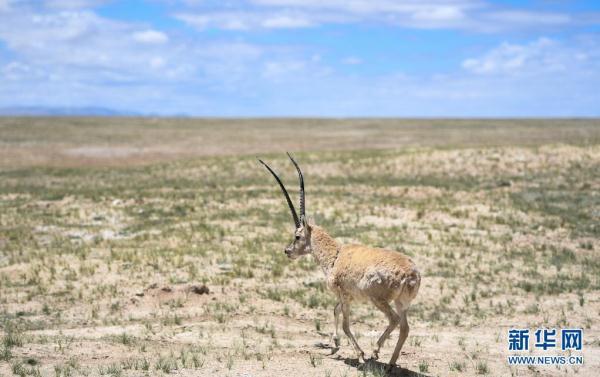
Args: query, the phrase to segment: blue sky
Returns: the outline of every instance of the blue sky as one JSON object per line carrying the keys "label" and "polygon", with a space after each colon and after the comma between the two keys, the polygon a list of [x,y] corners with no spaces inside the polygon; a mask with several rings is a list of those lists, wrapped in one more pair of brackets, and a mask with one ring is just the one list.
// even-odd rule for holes
{"label": "blue sky", "polygon": [[350,117],[358,116],[455,117],[600,116],[600,1],[371,0],[147,0],[117,1],[103,0],[0,0],[0,108],[34,106],[69,108],[101,107],[143,114],[213,116],[307,116]]}

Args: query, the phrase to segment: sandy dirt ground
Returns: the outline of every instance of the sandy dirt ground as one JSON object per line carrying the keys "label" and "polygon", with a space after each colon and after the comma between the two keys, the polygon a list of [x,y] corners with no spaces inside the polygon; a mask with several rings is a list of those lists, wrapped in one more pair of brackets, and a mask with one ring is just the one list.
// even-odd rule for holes
{"label": "sandy dirt ground", "polygon": [[[600,366],[600,124],[596,121],[455,121],[363,120],[343,121],[289,120],[241,121],[117,119],[10,119],[0,119],[0,336],[0,376],[143,376],[166,375],[201,376],[596,376]],[[308,213],[342,243],[356,242],[405,252],[418,264],[424,279],[409,314],[410,334],[395,368],[385,370],[399,332],[394,332],[376,361],[360,363],[344,335],[340,350],[333,355],[330,340],[335,299],[325,288],[323,274],[311,256],[290,262],[282,251],[292,238],[293,223],[276,184],[253,157],[257,152],[272,164],[296,198],[297,180],[293,166],[280,151],[293,150],[306,175]],[[583,351],[534,350],[523,355],[580,355],[585,364],[574,366],[508,366],[508,331],[512,328],[583,328]],[[352,307],[352,329],[368,355],[386,325],[385,317],[371,305],[358,303]],[[320,135],[316,140],[295,140],[297,130],[308,127]],[[191,151],[198,140],[210,140],[208,150]]]}

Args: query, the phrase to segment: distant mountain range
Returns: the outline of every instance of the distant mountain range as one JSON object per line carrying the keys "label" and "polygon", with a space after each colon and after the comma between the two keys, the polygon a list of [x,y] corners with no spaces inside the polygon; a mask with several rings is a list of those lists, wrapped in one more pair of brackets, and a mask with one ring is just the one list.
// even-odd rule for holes
{"label": "distant mountain range", "polygon": [[17,106],[13,107],[0,107],[0,116],[132,116],[141,115],[141,114],[133,112],[117,110],[108,108],[98,107],[55,107],[33,106]]}

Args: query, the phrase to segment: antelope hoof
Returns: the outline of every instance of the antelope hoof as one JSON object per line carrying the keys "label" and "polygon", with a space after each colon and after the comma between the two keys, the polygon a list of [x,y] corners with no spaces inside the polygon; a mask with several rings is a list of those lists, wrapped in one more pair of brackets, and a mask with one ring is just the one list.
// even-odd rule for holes
{"label": "antelope hoof", "polygon": [[340,340],[337,336],[332,334],[330,341],[330,346],[332,342],[333,344],[333,346],[331,346],[331,355],[332,355],[338,352],[340,348]]}
{"label": "antelope hoof", "polygon": [[379,350],[373,350],[373,352],[371,358],[373,360],[378,360],[379,357],[378,352],[379,354]]}
{"label": "antelope hoof", "polygon": [[328,343],[335,345],[331,348],[339,348],[340,346],[340,341],[339,337],[333,334],[332,334],[330,338],[330,342]]}
{"label": "antelope hoof", "polygon": [[364,362],[362,363],[366,363],[368,361],[365,357],[365,356],[364,352],[360,351],[359,353],[358,351],[358,360]]}

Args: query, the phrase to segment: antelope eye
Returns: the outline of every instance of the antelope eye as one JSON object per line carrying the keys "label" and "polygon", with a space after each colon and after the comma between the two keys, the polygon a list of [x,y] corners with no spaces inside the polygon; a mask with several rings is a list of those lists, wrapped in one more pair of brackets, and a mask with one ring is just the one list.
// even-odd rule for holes
{"label": "antelope eye", "polygon": [[297,234],[295,237],[296,240],[299,240],[300,238],[299,234],[298,236]]}

